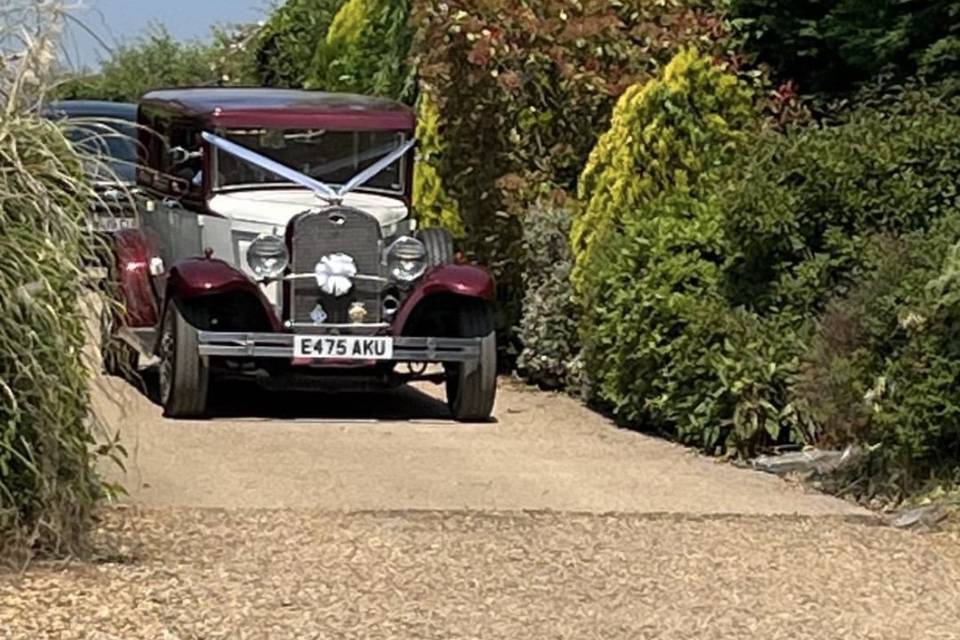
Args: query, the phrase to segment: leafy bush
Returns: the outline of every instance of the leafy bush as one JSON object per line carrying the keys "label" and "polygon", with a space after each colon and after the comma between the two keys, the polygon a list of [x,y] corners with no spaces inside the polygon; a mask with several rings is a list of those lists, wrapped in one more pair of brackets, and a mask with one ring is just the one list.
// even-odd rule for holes
{"label": "leafy bush", "polygon": [[723,210],[729,253],[725,263],[724,292],[730,306],[740,305],[783,327],[782,335],[802,340],[802,366],[788,393],[808,436],[827,446],[857,442],[881,445],[868,459],[867,484],[857,488],[862,495],[883,492],[896,496],[915,489],[925,480],[957,469],[957,416],[954,399],[958,379],[956,330],[949,296],[953,248],[960,239],[960,122],[956,100],[947,98],[939,86],[925,90],[910,89],[851,112],[842,122],[793,130],[786,135],[764,134],[727,174],[718,202]]}
{"label": "leafy bush", "polygon": [[524,235],[524,250],[527,261],[524,280],[523,312],[518,333],[524,348],[518,359],[518,370],[528,381],[546,388],[575,387],[578,381],[577,360],[579,342],[577,322],[579,313],[573,300],[570,280],[573,264],[569,241],[569,235],[573,216],[570,211],[571,203],[545,203],[536,206],[525,216]]}
{"label": "leafy bush", "polygon": [[919,72],[931,77],[946,78],[960,70],[960,40],[956,28],[960,15],[960,3],[956,0],[923,0],[919,2],[904,2],[900,0],[841,0],[837,2],[823,2],[819,0],[796,0],[790,3],[771,0],[732,0],[731,9],[732,16],[746,27],[746,45],[758,54],[761,60],[771,65],[784,77],[798,80],[803,91],[831,94],[849,93],[863,83],[886,73],[900,80]]}
{"label": "leafy bush", "polygon": [[56,95],[62,99],[92,99],[112,101],[135,102],[144,94],[155,89],[184,86],[212,86],[252,84],[254,71],[252,39],[255,33],[251,27],[237,27],[229,30],[214,29],[212,43],[178,42],[162,27],[157,27],[132,45],[122,47],[103,63],[100,72],[94,75],[69,78],[57,88]]}
{"label": "leafy bush", "polygon": [[329,91],[344,91],[382,96],[411,101],[414,97],[414,81],[407,62],[413,37],[409,26],[410,0],[347,0],[333,19],[325,39],[318,43],[306,84],[308,88]]}
{"label": "leafy bush", "polygon": [[[952,275],[949,249],[960,240],[960,122],[955,103],[938,90],[906,92],[847,114],[841,121],[775,131],[751,130],[747,99],[732,90],[706,108],[702,94],[721,96],[718,72],[702,65],[702,82],[652,82],[644,90],[630,89],[620,101],[611,128],[592,155],[581,184],[586,210],[574,225],[577,294],[583,307],[583,358],[593,397],[628,422],[660,430],[715,452],[736,449],[745,454],[773,442],[881,443],[869,462],[874,472],[902,491],[956,459],[956,410],[949,389],[959,381],[952,307],[943,302]],[[695,73],[682,54],[663,74]],[[689,95],[670,93],[670,86],[700,87]]]}
{"label": "leafy bush", "polygon": [[257,76],[263,86],[299,88],[306,84],[312,72],[313,60],[319,46],[325,39],[330,26],[345,0],[288,0],[283,5],[274,11],[258,35],[255,52]]}
{"label": "leafy bush", "polygon": [[829,447],[861,442],[876,446],[855,488],[859,495],[883,494],[897,499],[932,478],[955,475],[960,464],[960,414],[955,391],[960,380],[960,343],[957,339],[957,257],[960,253],[960,208],[955,208],[931,224],[931,230],[913,232],[899,237],[884,235],[869,239],[862,268],[864,274],[844,296],[831,302],[819,323],[800,375],[792,389],[799,403],[819,424],[818,440]]}

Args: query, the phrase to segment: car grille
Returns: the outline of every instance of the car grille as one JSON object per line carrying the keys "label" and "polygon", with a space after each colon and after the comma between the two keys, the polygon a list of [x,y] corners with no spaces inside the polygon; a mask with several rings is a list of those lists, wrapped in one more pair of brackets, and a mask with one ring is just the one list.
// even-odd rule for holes
{"label": "car grille", "polygon": [[[342,253],[353,257],[359,275],[381,277],[384,271],[382,263],[383,247],[380,224],[376,218],[359,210],[343,207],[332,207],[319,212],[299,216],[292,221],[291,250],[291,266],[294,274],[312,274],[321,258],[329,254]],[[332,296],[321,291],[314,278],[294,279],[291,285],[290,319],[296,324],[315,324],[311,314],[319,303],[327,315],[325,323],[352,323],[348,313],[354,302],[362,302],[367,312],[365,323],[381,322],[381,293],[384,285],[380,282],[355,279],[351,292],[339,297]]]}

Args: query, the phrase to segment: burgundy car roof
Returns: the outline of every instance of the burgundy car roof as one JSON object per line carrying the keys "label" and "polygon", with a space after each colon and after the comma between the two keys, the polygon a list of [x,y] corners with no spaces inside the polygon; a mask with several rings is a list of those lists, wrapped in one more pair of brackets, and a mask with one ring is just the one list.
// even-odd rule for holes
{"label": "burgundy car roof", "polygon": [[352,94],[330,93],[285,89],[251,88],[188,88],[152,91],[140,100],[141,107],[157,108],[200,120],[213,127],[323,128],[334,130],[393,130],[412,131],[415,127],[415,117],[411,109],[400,103],[387,99]]}

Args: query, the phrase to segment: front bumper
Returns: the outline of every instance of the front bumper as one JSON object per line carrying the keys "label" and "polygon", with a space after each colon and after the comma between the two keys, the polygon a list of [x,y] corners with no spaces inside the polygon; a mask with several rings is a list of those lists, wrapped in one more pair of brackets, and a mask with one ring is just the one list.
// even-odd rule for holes
{"label": "front bumper", "polygon": [[[294,354],[294,335],[282,333],[250,333],[198,331],[199,355],[208,356],[292,359]],[[431,363],[454,362],[476,362],[480,357],[482,338],[446,338],[393,336],[394,362],[424,362]]]}

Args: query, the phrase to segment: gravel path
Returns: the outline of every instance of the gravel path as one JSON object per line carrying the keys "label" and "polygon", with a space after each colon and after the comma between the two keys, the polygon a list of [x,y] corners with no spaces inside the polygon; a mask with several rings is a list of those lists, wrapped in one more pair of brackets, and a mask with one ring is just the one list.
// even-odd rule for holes
{"label": "gravel path", "polygon": [[353,513],[286,511],[151,510],[140,512],[130,509],[107,512],[101,544],[112,550],[102,563],[67,568],[35,567],[22,577],[0,577],[0,638],[122,639],[263,638],[767,638],[903,638],[960,638],[960,535],[948,533],[921,535],[845,521],[839,518],[642,516],[638,515],[449,513],[435,512]]}
{"label": "gravel path", "polygon": [[97,536],[98,563],[32,566],[24,575],[0,574],[0,639],[116,639],[183,640],[225,638],[736,638],[960,638],[960,533],[917,534],[880,527],[866,512],[841,501],[808,492],[773,477],[720,464],[654,438],[620,430],[566,397],[535,392],[504,381],[493,424],[467,427],[450,422],[433,389],[419,388],[388,394],[342,397],[271,395],[242,387],[220,392],[211,421],[166,421],[146,395],[116,378],[96,384],[95,402],[109,429],[119,431],[132,454],[127,474],[106,470],[130,489],[129,503],[107,509]]}
{"label": "gravel path", "polygon": [[465,425],[450,421],[437,387],[427,385],[394,393],[335,396],[263,393],[247,386],[222,389],[214,405],[214,418],[207,421],[170,421],[141,392],[115,378],[103,379],[95,397],[101,413],[132,451],[128,475],[106,470],[127,487],[137,504],[224,508],[299,508],[329,510],[429,509],[434,510],[547,510],[597,512],[721,514],[865,514],[851,505],[786,484],[775,477],[722,465],[662,440],[619,429],[566,396],[536,392],[511,381],[502,381],[493,425]]}

